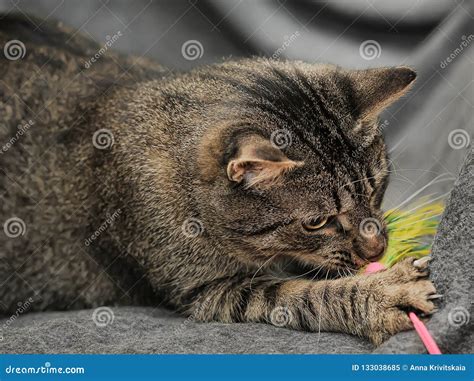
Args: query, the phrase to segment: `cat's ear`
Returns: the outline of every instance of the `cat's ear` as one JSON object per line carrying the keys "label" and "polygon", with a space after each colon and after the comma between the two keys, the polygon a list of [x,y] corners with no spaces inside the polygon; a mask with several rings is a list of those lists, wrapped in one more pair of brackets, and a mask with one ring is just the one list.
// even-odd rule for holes
{"label": "cat's ear", "polygon": [[386,107],[405,94],[416,77],[416,73],[411,69],[407,67],[392,67],[390,68],[379,68],[351,71],[349,75],[351,79],[354,96],[359,120],[369,120],[375,118]]}
{"label": "cat's ear", "polygon": [[227,176],[232,182],[242,183],[247,187],[266,188],[276,183],[281,178],[284,173],[303,165],[303,162],[290,160],[280,149],[272,145],[271,142],[261,137],[252,136],[242,139],[239,143],[236,157],[232,158],[227,165]]}

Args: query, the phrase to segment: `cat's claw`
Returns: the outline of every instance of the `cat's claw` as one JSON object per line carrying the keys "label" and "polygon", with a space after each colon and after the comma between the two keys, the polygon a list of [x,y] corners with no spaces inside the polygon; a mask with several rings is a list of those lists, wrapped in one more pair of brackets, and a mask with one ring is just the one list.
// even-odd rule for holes
{"label": "cat's claw", "polygon": [[423,313],[419,314],[419,317],[424,318],[430,317],[430,316],[439,311],[439,309],[438,308],[434,308],[434,309],[428,312]]}
{"label": "cat's claw", "polygon": [[413,262],[413,266],[420,270],[421,270],[425,269],[428,265],[428,264],[432,259],[432,257],[431,256],[427,256],[416,260]]}
{"label": "cat's claw", "polygon": [[437,299],[442,298],[445,296],[442,294],[433,294],[429,296],[428,295],[427,299]]}

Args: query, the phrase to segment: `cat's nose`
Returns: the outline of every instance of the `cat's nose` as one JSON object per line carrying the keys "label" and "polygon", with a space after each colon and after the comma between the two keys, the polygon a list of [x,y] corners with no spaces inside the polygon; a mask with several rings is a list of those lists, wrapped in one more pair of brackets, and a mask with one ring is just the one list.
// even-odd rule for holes
{"label": "cat's nose", "polygon": [[365,246],[364,255],[366,259],[372,262],[377,260],[381,258],[385,251],[386,247],[386,238],[381,234],[376,236],[372,237],[366,239]]}

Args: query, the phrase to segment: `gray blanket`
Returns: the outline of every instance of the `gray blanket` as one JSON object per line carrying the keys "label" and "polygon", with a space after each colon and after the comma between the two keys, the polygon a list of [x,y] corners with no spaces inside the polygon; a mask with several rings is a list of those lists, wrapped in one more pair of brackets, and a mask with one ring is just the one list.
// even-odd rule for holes
{"label": "gray blanket", "polygon": [[[437,197],[451,191],[433,250],[432,277],[443,298],[439,303],[439,310],[427,324],[444,353],[472,353],[472,278],[474,245],[474,158],[469,143],[473,134],[473,42],[464,47],[462,43],[472,37],[474,12],[467,2],[456,2],[455,9],[449,11],[445,21],[434,29],[426,38],[413,37],[419,45],[408,52],[410,43],[396,48],[376,37],[382,46],[381,59],[367,62],[359,57],[359,42],[375,38],[369,33],[359,39],[331,30],[321,30],[325,24],[317,22],[319,15],[304,27],[285,24],[280,12],[273,12],[268,2],[262,2],[250,13],[244,10],[254,2],[245,3],[230,12],[231,4],[224,0],[216,6],[215,12],[221,11],[222,21],[204,20],[235,30],[238,23],[243,30],[253,17],[267,20],[260,28],[254,26],[238,39],[234,36],[231,44],[221,35],[206,39],[203,26],[188,33],[192,22],[199,23],[199,13],[193,8],[180,19],[170,11],[159,13],[152,7],[143,16],[153,12],[155,19],[136,27],[152,30],[151,37],[145,33],[125,34],[142,42],[149,38],[149,55],[176,67],[200,63],[183,61],[180,52],[181,43],[192,38],[202,41],[206,52],[203,58],[209,62],[215,61],[214,55],[242,55],[245,49],[230,51],[234,45],[258,46],[257,52],[270,56],[279,46],[278,32],[291,36],[297,27],[301,32],[301,37],[280,55],[312,61],[316,59],[350,66],[410,64],[421,74],[411,94],[387,112],[384,121],[394,167],[393,179],[384,206],[393,208],[427,185],[425,193]],[[338,333],[313,333],[297,332],[262,324],[242,324],[200,323],[177,316],[162,308],[123,307],[107,309],[21,314],[0,321],[0,352],[5,353],[393,353],[425,353],[424,347],[413,331],[397,334],[377,349],[365,340]],[[73,15],[78,15],[69,1],[62,18],[68,23],[79,27],[83,23],[73,21]],[[163,34],[165,43],[152,44],[167,27],[164,19],[175,20],[173,33]],[[46,16],[51,12],[44,1],[30,3]],[[403,22],[415,17],[418,21],[425,12],[423,8],[418,16],[407,12]],[[262,39],[275,46],[263,46],[259,43],[262,33],[275,39]],[[98,18],[96,27],[88,30],[93,34],[103,25]],[[174,46],[167,43],[169,36],[174,36]],[[129,40],[130,46],[141,46],[137,41]],[[296,11],[287,20],[294,23]],[[111,3],[110,7],[115,13],[120,10]],[[401,28],[402,18],[393,28]],[[279,16],[266,18],[266,13]],[[306,49],[311,43],[316,49]],[[119,44],[128,42],[126,36]],[[91,17],[89,25],[97,21]],[[238,18],[243,11],[243,21]]]}

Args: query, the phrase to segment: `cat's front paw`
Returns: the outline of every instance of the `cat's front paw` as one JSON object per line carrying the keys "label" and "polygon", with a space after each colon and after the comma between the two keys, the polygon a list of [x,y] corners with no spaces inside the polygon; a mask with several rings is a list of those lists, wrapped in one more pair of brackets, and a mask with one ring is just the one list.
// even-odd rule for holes
{"label": "cat's front paw", "polygon": [[413,326],[408,316],[407,311],[414,311],[429,315],[435,311],[433,300],[439,297],[432,282],[427,279],[429,258],[416,259],[408,258],[395,265],[391,268],[375,274],[367,276],[367,297],[366,302],[367,321],[365,327],[365,334],[374,344],[379,345],[391,336],[401,331],[412,329]]}

